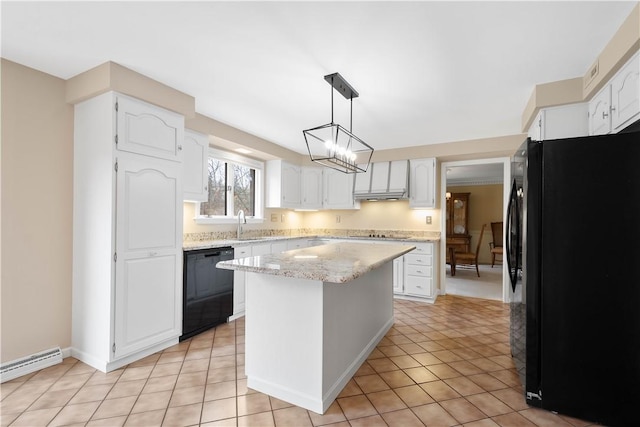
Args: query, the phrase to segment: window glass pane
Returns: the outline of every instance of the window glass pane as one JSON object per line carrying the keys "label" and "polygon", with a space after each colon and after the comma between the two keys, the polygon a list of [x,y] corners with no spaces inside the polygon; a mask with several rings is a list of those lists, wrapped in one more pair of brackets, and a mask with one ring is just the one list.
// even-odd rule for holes
{"label": "window glass pane", "polygon": [[246,216],[255,216],[255,169],[245,166],[235,164],[231,164],[234,174],[234,215],[241,209],[243,210]]}
{"label": "window glass pane", "polygon": [[226,215],[226,197],[227,193],[226,188],[226,162],[212,158],[208,158],[208,183],[209,193],[208,202],[204,202],[200,204],[200,215]]}

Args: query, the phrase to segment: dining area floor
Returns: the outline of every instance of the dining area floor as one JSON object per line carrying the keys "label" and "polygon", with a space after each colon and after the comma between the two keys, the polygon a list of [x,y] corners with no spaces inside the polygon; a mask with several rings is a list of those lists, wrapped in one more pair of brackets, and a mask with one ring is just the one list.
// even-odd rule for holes
{"label": "dining area floor", "polygon": [[321,415],[249,389],[244,371],[244,318],[227,323],[110,373],[103,373],[71,357],[65,359],[62,363],[2,384],[0,408],[1,426],[314,426],[351,427],[366,426],[460,426],[479,427],[502,426],[587,426],[591,423],[527,406],[510,354],[509,341],[509,304],[484,299],[443,295],[433,304],[395,299],[395,323],[326,412]]}

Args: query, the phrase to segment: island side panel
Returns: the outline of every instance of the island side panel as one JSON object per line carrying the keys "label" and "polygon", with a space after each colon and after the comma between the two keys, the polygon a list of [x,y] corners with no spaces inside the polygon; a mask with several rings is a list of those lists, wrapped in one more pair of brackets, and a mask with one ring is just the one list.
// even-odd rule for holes
{"label": "island side panel", "polygon": [[246,278],[245,351],[245,367],[248,387],[315,412],[322,413],[322,302],[323,282],[248,272]]}
{"label": "island side panel", "polygon": [[324,321],[323,344],[323,405],[326,410],[394,323],[393,307],[392,260],[378,268],[354,280],[342,284],[324,283],[324,300],[323,315]]}

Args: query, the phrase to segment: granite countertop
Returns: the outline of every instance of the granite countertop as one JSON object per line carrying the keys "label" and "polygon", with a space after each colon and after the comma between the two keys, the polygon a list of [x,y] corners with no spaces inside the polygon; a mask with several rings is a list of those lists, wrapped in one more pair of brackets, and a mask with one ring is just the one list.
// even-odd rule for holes
{"label": "granite countertop", "polygon": [[217,267],[226,269],[252,272],[319,281],[337,283],[346,283],[416,248],[412,245],[396,244],[383,245],[360,242],[344,242],[339,243],[292,250],[276,254],[249,257],[218,262]]}
{"label": "granite countertop", "polygon": [[194,241],[183,241],[183,250],[186,251],[224,247],[235,247],[243,245],[267,242],[305,238],[306,239],[341,240],[383,241],[391,241],[395,243],[404,243],[435,242],[441,239],[434,237],[387,237],[383,238],[379,237],[359,236],[330,236],[306,235],[304,236],[274,236],[238,239],[222,239]]}

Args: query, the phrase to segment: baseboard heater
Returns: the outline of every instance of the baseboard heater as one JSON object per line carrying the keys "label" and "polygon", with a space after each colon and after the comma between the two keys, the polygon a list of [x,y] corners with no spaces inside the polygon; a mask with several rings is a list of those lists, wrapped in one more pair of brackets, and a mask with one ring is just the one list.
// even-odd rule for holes
{"label": "baseboard heater", "polygon": [[61,363],[63,359],[61,349],[59,347],[48,350],[6,363],[0,366],[0,383],[2,383],[53,365]]}

